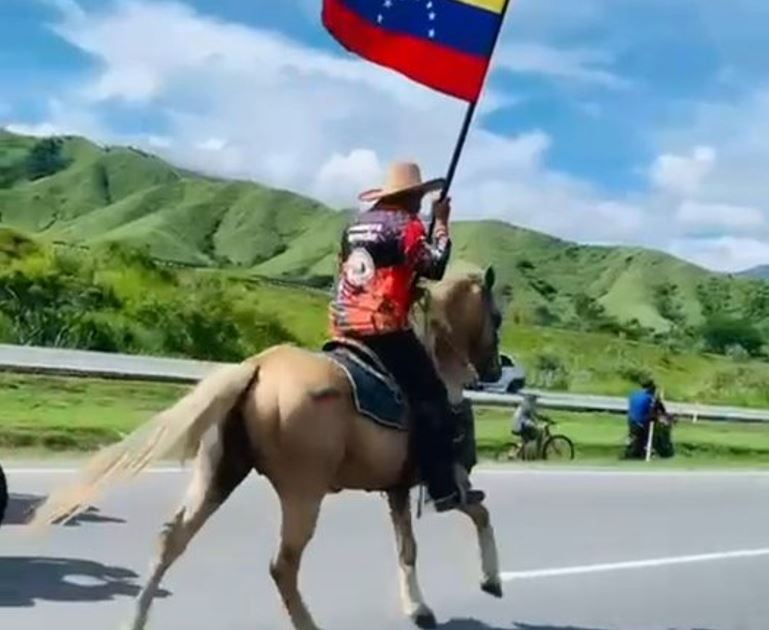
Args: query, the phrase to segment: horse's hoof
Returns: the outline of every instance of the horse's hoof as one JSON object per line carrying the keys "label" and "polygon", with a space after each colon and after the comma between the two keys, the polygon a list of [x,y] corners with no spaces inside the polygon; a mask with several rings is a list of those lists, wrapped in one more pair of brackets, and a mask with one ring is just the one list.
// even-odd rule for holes
{"label": "horse's hoof", "polygon": [[496,598],[503,598],[503,593],[501,583],[489,581],[481,584],[482,591]]}
{"label": "horse's hoof", "polygon": [[437,628],[437,622],[433,612],[429,611],[420,611],[413,614],[412,619],[414,623],[418,628],[425,629],[433,629]]}

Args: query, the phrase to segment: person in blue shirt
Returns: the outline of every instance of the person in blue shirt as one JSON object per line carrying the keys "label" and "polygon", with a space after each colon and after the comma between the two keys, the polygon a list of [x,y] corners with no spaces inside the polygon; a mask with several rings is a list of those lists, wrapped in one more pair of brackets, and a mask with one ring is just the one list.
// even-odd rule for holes
{"label": "person in blue shirt", "polygon": [[656,384],[650,379],[642,383],[642,389],[634,392],[630,395],[628,403],[628,440],[625,453],[626,458],[635,459],[644,457],[649,434],[650,425],[657,409],[658,401]]}

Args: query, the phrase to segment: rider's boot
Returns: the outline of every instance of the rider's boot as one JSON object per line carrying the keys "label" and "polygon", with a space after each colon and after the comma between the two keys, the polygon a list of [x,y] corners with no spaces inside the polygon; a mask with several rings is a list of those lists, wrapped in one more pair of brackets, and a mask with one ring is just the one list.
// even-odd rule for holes
{"label": "rider's boot", "polygon": [[440,413],[433,405],[424,405],[419,411],[419,421],[415,433],[415,443],[417,459],[430,496],[437,512],[443,512],[480,503],[484,500],[485,494],[479,490],[462,487],[455,474],[454,463],[453,442],[451,432],[442,426],[437,417]]}

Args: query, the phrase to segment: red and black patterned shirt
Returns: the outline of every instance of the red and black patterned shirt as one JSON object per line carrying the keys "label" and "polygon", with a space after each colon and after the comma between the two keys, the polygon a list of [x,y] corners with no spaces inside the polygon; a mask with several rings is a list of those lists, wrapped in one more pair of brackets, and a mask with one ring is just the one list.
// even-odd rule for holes
{"label": "red and black patterned shirt", "polygon": [[409,329],[409,314],[414,298],[414,282],[419,277],[435,280],[443,278],[452,246],[445,227],[437,226],[432,243],[428,242],[424,225],[417,215],[401,210],[375,208],[361,214],[355,222],[344,231],[342,238],[339,274],[335,296],[330,309],[332,335],[337,336],[368,336]]}

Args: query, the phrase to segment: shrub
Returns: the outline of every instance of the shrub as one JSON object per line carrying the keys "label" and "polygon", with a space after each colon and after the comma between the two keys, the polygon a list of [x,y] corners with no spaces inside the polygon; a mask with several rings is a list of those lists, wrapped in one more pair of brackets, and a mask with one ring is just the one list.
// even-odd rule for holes
{"label": "shrub", "polygon": [[652,374],[648,369],[635,363],[626,361],[622,361],[616,368],[616,372],[625,380],[635,384],[641,384],[645,381],[652,379]]}
{"label": "shrub", "polygon": [[735,362],[743,362],[747,361],[750,357],[748,351],[739,344],[733,344],[726,347],[725,354]]}
{"label": "shrub", "polygon": [[568,368],[559,356],[551,351],[545,351],[534,356],[534,365],[535,371],[533,379],[533,384],[547,389],[560,389],[564,390],[568,389],[570,383],[569,372]]}
{"label": "shrub", "polygon": [[69,161],[63,157],[61,152],[62,144],[60,140],[55,138],[46,138],[37,142],[31,150],[25,162],[24,167],[25,173],[28,179],[35,180],[52,175],[64,169],[69,165]]}
{"label": "shrub", "polygon": [[14,260],[0,270],[0,339],[16,343],[98,350],[176,355],[208,360],[235,361],[277,343],[296,341],[289,331],[274,318],[259,312],[251,294],[243,292],[224,279],[161,268],[144,252],[110,244],[95,251],[82,252],[75,248],[56,250],[45,249]]}
{"label": "shrub", "polygon": [[0,343],[17,343],[17,339],[13,323],[11,319],[1,312],[0,313]]}
{"label": "shrub", "polygon": [[705,341],[707,349],[714,352],[725,354],[727,349],[731,346],[739,345],[751,356],[759,355],[764,342],[761,333],[748,321],[722,315],[712,317],[707,320],[701,331],[702,336]]}
{"label": "shrub", "polygon": [[660,315],[667,320],[676,324],[682,324],[686,320],[678,295],[677,287],[670,283],[665,283],[655,287],[653,297],[657,309]]}
{"label": "shrub", "polygon": [[535,324],[542,326],[551,326],[558,323],[560,319],[557,314],[552,312],[546,305],[539,305],[534,308],[533,319]]}

